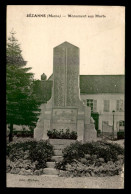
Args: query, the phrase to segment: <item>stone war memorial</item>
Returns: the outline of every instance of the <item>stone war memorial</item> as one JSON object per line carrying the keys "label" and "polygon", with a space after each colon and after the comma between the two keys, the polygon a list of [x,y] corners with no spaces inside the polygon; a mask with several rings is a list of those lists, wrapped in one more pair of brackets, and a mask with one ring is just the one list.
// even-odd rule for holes
{"label": "stone war memorial", "polygon": [[59,130],[61,129],[66,130],[67,128],[71,131],[77,132],[77,140],[83,143],[89,141],[96,141],[97,137],[97,133],[95,129],[94,121],[91,116],[91,108],[84,104],[80,98],[79,77],[79,68],[80,70],[79,61],[80,60],[79,53],[80,51],[78,47],[67,42],[64,42],[54,48],[53,53],[53,80],[52,95],[50,100],[45,104],[41,104],[41,110],[39,118],[36,127],[34,131],[34,137],[37,141],[41,139],[46,140],[48,139],[47,132],[48,130],[52,130],[54,129]]}

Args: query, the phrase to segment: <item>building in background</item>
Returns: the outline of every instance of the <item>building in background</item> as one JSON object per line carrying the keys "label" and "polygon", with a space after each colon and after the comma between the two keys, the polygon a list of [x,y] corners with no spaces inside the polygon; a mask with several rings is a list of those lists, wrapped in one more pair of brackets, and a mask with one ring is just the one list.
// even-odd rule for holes
{"label": "building in background", "polygon": [[[99,130],[104,133],[112,133],[113,121],[113,112],[111,111],[115,111],[114,114],[114,132],[116,133],[119,131],[123,131],[124,129],[125,124],[124,113],[124,104],[125,98],[124,100],[125,94],[124,96],[125,90],[124,92],[125,80],[125,76],[123,75],[80,75],[80,96],[83,101],[86,105],[91,107],[92,116],[95,121],[95,126],[96,130]],[[50,94],[47,99],[48,101],[51,96],[51,90],[52,84],[49,84],[53,80],[53,76],[51,75],[46,82],[42,82],[42,85],[43,89],[46,88],[44,91],[45,94]],[[49,87],[45,87],[47,82]]]}
{"label": "building in background", "polygon": [[[125,125],[125,115],[124,105],[125,99],[125,76],[123,75],[80,75],[80,95],[81,99],[86,105],[91,107],[91,115],[95,121],[95,128],[96,130],[100,130],[103,134],[110,134],[112,133],[113,125],[113,112],[111,111],[115,111],[114,114],[114,130],[115,134],[119,131],[124,131]],[[53,79],[53,75],[52,75],[46,80],[47,79],[36,80],[34,84],[34,91],[36,94],[40,103],[45,103],[51,98],[52,94]],[[19,131],[24,129],[22,128],[26,126],[22,126],[14,125],[15,130]],[[29,131],[28,127],[25,129]]]}
{"label": "building in background", "polygon": [[125,77],[124,75],[80,75],[80,88],[81,98],[84,102],[86,105],[91,107],[92,115],[95,121],[96,127],[96,129],[100,129],[103,133],[107,133],[112,132],[113,120],[113,111],[115,111],[114,114],[114,132],[123,131],[124,129],[125,122],[124,115],[124,89],[125,83],[124,85],[125,79],[124,81]]}

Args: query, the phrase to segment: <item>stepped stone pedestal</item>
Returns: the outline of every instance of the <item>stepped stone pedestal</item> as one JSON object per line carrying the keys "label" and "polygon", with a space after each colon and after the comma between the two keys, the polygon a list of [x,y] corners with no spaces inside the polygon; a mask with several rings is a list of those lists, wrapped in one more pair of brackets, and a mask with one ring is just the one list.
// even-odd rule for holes
{"label": "stepped stone pedestal", "polygon": [[65,42],[60,45],[54,48],[53,63],[53,81],[52,96],[50,100],[44,105],[43,103],[41,106],[41,113],[36,127],[34,131],[34,138],[38,140],[43,138],[44,140],[48,139],[47,132],[49,130],[57,129],[58,130],[62,129],[64,130],[68,128],[71,131],[76,131],[78,136],[77,140],[82,142],[91,141],[96,141],[97,134],[95,129],[94,124],[91,118],[91,109],[84,104],[83,103],[80,98],[79,79],[79,48],[67,42]]}

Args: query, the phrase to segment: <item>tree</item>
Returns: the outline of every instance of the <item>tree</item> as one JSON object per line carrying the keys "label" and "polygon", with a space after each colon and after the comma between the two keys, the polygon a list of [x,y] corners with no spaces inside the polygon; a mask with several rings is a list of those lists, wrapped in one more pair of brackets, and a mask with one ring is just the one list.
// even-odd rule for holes
{"label": "tree", "polygon": [[49,80],[34,80],[33,83],[33,89],[34,93],[36,96],[37,101],[41,104],[43,103],[47,103],[51,97],[52,95],[52,90],[53,82]]}
{"label": "tree", "polygon": [[22,125],[35,126],[38,118],[39,110],[39,104],[36,99],[34,94],[33,93],[33,74],[29,72],[28,72],[31,68],[24,67],[26,66],[26,62],[23,58],[21,53],[22,51],[19,44],[18,44],[16,39],[14,35],[15,34],[12,30],[11,35],[8,39],[8,41],[6,51],[6,62],[7,60],[6,67],[6,123],[10,125],[10,127],[9,142],[13,140],[13,124]]}

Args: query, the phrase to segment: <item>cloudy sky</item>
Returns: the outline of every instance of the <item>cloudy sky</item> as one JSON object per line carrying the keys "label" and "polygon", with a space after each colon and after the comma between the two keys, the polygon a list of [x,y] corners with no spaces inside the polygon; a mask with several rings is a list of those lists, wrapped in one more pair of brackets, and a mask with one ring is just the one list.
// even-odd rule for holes
{"label": "cloudy sky", "polygon": [[[83,75],[116,74],[124,74],[125,68],[125,63],[124,65],[125,57],[125,7],[109,6],[47,6],[25,5],[7,5],[7,37],[9,36],[10,32],[13,28],[16,33],[16,37],[21,45],[22,54],[25,60],[28,61],[27,66],[32,67],[32,71],[34,74],[34,78],[39,79],[42,73],[45,73],[48,77],[52,74],[53,70],[53,48],[58,45],[66,41],[70,42],[80,48],[80,74]],[[45,14],[45,17],[27,17],[27,14]],[[86,17],[68,17],[68,14],[75,15],[83,15]],[[47,15],[55,15],[59,15],[59,17],[51,17]],[[97,14],[100,17],[96,17]]]}

